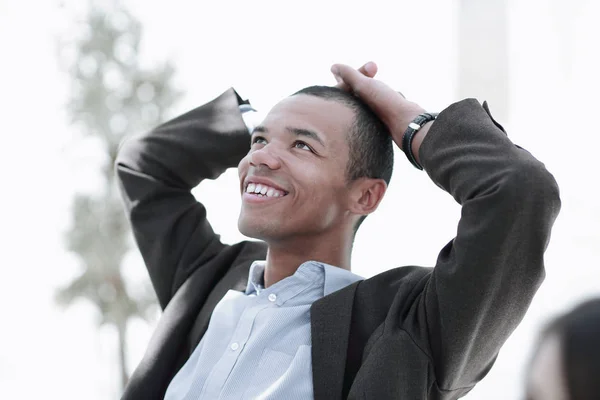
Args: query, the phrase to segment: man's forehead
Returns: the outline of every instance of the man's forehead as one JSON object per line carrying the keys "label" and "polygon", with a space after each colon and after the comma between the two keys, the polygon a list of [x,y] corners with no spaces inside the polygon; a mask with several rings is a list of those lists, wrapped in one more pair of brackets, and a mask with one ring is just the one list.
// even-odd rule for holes
{"label": "man's forehead", "polygon": [[337,101],[325,99],[310,95],[300,94],[285,98],[274,106],[266,116],[263,124],[268,125],[270,121],[271,123],[304,124],[312,125],[311,128],[316,129],[325,133],[332,130],[342,132],[346,132],[353,122],[354,118],[354,113],[349,107]]}

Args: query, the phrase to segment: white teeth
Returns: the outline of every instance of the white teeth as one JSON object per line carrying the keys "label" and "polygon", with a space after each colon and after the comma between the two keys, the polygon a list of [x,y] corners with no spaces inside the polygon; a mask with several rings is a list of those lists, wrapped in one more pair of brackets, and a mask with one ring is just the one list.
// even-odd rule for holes
{"label": "white teeth", "polygon": [[268,189],[266,196],[269,197],[280,197],[284,196],[284,193],[276,189],[270,188]]}
{"label": "white teeth", "polygon": [[252,193],[268,197],[281,197],[285,195],[283,191],[261,184],[249,183],[246,189],[246,193]]}

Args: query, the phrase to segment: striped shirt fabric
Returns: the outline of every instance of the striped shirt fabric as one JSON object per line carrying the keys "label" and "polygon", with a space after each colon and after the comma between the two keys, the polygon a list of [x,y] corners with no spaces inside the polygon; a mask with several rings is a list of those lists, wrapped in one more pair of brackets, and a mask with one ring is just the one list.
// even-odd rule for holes
{"label": "striped shirt fabric", "polygon": [[294,274],[265,289],[263,285],[265,261],[257,261],[251,265],[246,293],[230,290],[217,305],[212,315],[207,331],[188,360],[169,385],[165,400],[228,399],[284,399],[289,400],[313,398],[310,320],[310,307],[314,301],[364,278],[345,270],[315,261],[309,261],[302,264]]}

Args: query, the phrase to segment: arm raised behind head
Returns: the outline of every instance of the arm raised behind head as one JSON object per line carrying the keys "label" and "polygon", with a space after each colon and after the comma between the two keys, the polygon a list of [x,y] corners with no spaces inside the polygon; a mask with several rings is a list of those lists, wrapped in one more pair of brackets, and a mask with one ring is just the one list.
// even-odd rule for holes
{"label": "arm raised behind head", "polygon": [[164,309],[177,289],[192,272],[225,248],[207,220],[205,207],[196,200],[190,191],[204,179],[215,179],[228,168],[235,167],[249,150],[250,139],[239,109],[241,99],[233,89],[229,89],[212,101],[161,125],[148,134],[127,140],[121,147],[116,162],[116,170],[127,214],[137,243],[145,262],[161,306]]}

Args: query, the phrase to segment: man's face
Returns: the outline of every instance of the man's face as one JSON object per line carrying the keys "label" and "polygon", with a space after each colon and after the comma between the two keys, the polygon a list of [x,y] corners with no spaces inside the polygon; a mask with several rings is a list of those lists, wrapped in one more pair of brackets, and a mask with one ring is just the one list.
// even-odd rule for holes
{"label": "man's face", "polygon": [[354,119],[353,111],[341,103],[301,94],[284,99],[271,110],[261,125],[254,131],[251,141],[251,149],[246,157],[241,160],[238,167],[242,197],[242,206],[238,223],[240,231],[246,236],[273,242],[298,237],[315,237],[341,227],[347,219],[348,190],[346,176],[349,148],[347,142],[347,135]]}

